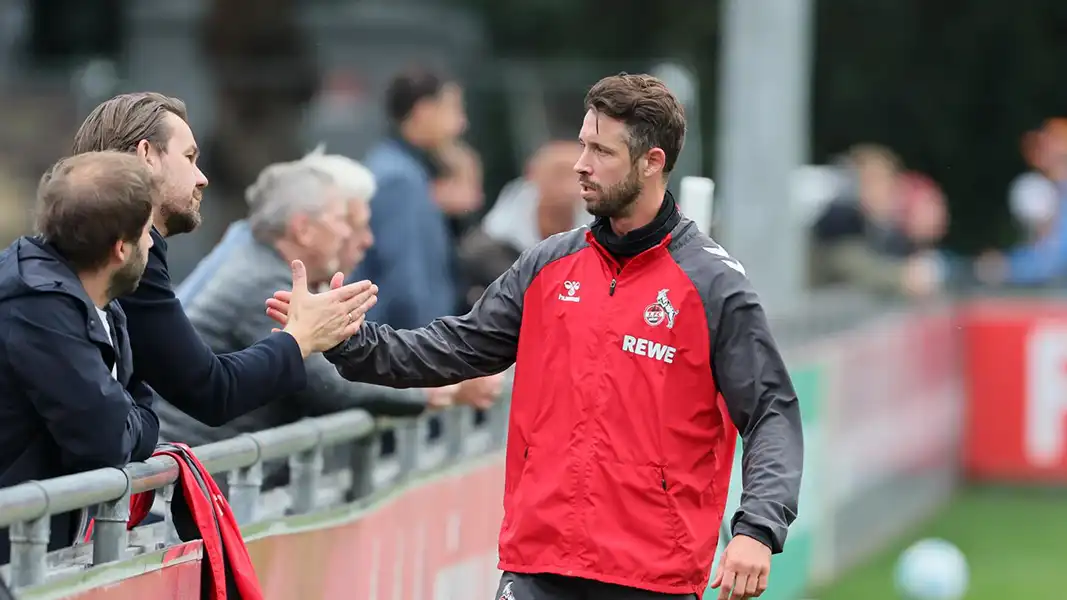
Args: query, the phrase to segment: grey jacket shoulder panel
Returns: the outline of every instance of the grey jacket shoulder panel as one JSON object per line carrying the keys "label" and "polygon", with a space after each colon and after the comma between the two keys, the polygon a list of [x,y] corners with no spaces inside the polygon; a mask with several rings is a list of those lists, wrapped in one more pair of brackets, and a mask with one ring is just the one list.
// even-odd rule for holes
{"label": "grey jacket shoulder panel", "polygon": [[[585,236],[589,229],[585,225],[568,231],[556,234],[545,239],[533,247],[523,252],[513,267],[517,272],[518,283],[523,294],[535,278],[547,265],[576,253],[590,246]],[[521,307],[521,297],[519,301]]]}
{"label": "grey jacket shoulder panel", "polygon": [[799,403],[786,366],[773,337],[766,315],[741,263],[707,235],[701,233],[691,221],[683,219],[669,248],[673,258],[690,279],[703,300],[709,329],[710,360],[714,381],[743,440],[742,477],[743,489],[741,505],[733,519],[733,533],[759,539],[775,552],[781,552],[789,526],[796,517],[803,464],[803,439]]}

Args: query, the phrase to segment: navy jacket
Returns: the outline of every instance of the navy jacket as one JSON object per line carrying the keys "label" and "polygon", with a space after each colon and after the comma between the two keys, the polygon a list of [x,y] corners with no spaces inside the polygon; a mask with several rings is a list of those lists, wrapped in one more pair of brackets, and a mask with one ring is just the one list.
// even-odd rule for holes
{"label": "navy jacket", "polygon": [[[150,387],[135,376],[124,314],[117,301],[106,307],[112,318],[119,359],[103,322],[72,268],[49,245],[37,239],[20,238],[0,254],[0,488],[109,466],[122,467],[129,461],[146,459],[152,454],[158,438],[159,422],[151,407],[156,396]],[[52,518],[52,548],[69,545],[75,532],[75,515]],[[7,562],[9,548],[5,531],[0,537],[0,563]]]}
{"label": "navy jacket", "polygon": [[426,153],[397,138],[388,138],[373,149],[366,158],[366,166],[374,175],[378,189],[371,201],[371,228],[377,241],[367,252],[363,262],[349,278],[350,282],[368,278],[379,286],[377,304],[367,313],[367,319],[402,329],[426,326],[436,318],[455,314],[458,302],[453,259],[454,246],[447,219],[433,200],[432,181],[435,171],[431,160]]}
{"label": "navy jacket", "polygon": [[152,236],[154,242],[141,283],[135,292],[118,299],[127,316],[137,376],[147,382],[168,402],[205,424],[218,426],[281,397],[300,391],[307,385],[304,363],[298,344],[287,333],[276,333],[241,351],[217,356],[199,336],[190,322],[172,288],[167,263],[167,242],[153,227]]}

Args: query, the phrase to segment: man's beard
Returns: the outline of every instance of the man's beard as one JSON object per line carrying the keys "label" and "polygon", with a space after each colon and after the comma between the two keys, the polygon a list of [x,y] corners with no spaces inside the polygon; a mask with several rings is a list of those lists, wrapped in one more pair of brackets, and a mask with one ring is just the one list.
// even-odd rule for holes
{"label": "man's beard", "polygon": [[145,254],[141,252],[139,247],[135,245],[135,250],[123,265],[112,274],[108,287],[108,299],[114,299],[131,293],[136,290],[145,270],[147,261]]}
{"label": "man's beard", "polygon": [[582,184],[589,186],[593,186],[599,197],[592,200],[586,200],[586,211],[595,217],[618,218],[627,216],[631,211],[633,206],[643,189],[642,183],[637,176],[637,171],[635,167],[628,174],[626,178],[621,182],[603,189],[589,181],[583,179]]}
{"label": "man's beard", "polygon": [[174,203],[165,203],[159,207],[160,212],[166,232],[167,237],[192,232],[200,225],[202,218],[199,210],[199,206],[202,195],[198,189],[189,201],[185,204],[184,208],[180,208]]}

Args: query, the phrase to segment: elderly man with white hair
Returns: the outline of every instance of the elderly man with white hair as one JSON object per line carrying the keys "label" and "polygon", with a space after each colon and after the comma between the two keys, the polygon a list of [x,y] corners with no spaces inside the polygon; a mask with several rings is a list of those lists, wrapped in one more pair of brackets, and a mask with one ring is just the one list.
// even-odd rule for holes
{"label": "elderly man with white hair", "polygon": [[[374,193],[374,179],[368,170],[348,158],[323,154],[320,149],[300,160],[268,166],[245,194],[251,211],[247,220],[234,226],[223,243],[198,268],[196,287],[182,299],[187,313],[200,335],[217,352],[229,352],[241,349],[268,335],[276,325],[263,311],[262,301],[278,289],[291,285],[290,261],[300,259],[306,266],[309,284],[326,285],[334,272],[350,270],[374,240],[369,229],[369,197]],[[265,406],[222,427],[208,427],[163,401],[159,407],[162,439],[197,445],[288,423],[306,416],[316,416],[351,408],[363,408],[376,415],[405,416],[418,414],[426,408],[449,405],[455,397],[456,387],[432,390],[396,389],[345,381],[320,353],[306,359],[308,385],[305,391]]]}

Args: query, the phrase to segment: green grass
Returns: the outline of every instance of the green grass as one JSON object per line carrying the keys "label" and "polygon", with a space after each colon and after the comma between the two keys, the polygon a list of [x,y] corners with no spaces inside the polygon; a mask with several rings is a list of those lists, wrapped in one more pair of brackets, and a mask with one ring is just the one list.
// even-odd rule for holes
{"label": "green grass", "polygon": [[941,537],[957,545],[967,557],[971,574],[967,600],[1039,599],[1050,600],[1067,598],[1067,490],[973,488],[962,490],[940,514],[914,531],[895,546],[848,573],[832,585],[820,590],[813,590],[807,597],[819,600],[899,600],[893,589],[892,575],[895,562],[901,551],[916,540],[928,537]]}

